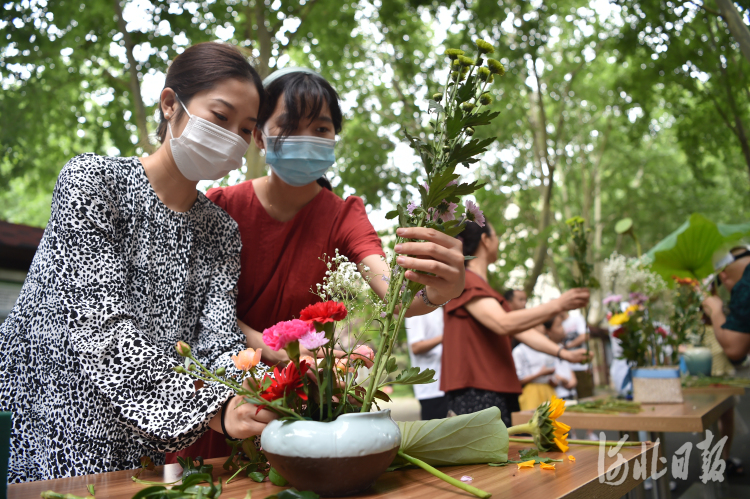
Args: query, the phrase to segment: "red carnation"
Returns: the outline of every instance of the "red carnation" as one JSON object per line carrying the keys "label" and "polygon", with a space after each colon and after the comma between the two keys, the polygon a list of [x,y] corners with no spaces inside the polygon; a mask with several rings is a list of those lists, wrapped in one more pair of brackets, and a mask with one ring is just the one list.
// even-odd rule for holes
{"label": "red carnation", "polygon": [[290,362],[281,372],[277,367],[274,370],[274,378],[271,385],[260,394],[261,398],[270,401],[276,400],[285,397],[288,393],[295,392],[297,396],[303,400],[307,400],[307,396],[303,389],[302,376],[304,376],[309,367],[307,361],[301,361],[299,371],[294,362]]}
{"label": "red carnation", "polygon": [[664,338],[666,338],[668,336],[668,332],[662,327],[660,326],[656,328],[656,332],[662,336]]}
{"label": "red carnation", "polygon": [[348,312],[344,304],[339,302],[331,301],[321,302],[310,305],[301,311],[299,319],[309,323],[316,322],[321,324],[330,322],[339,321],[345,318]]}
{"label": "red carnation", "polygon": [[612,335],[614,338],[619,339],[625,331],[625,329],[621,327],[620,327],[613,332]]}

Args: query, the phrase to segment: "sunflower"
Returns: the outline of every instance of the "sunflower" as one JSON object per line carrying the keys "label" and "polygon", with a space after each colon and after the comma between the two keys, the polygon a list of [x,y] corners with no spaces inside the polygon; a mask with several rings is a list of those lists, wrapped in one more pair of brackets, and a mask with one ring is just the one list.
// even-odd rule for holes
{"label": "sunflower", "polygon": [[525,434],[523,433],[531,434],[537,447],[540,452],[544,452],[558,450],[565,453],[569,447],[567,441],[568,433],[570,430],[570,426],[556,420],[565,413],[565,404],[563,400],[553,396],[551,400],[540,405],[528,423],[514,426],[508,429],[508,435]]}

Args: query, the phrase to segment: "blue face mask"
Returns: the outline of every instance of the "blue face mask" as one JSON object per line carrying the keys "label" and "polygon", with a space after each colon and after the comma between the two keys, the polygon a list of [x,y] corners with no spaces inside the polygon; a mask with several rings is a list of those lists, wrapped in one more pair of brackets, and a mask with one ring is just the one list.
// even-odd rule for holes
{"label": "blue face mask", "polygon": [[291,136],[285,138],[277,150],[276,146],[279,136],[265,136],[266,152],[266,163],[271,166],[280,179],[291,186],[300,187],[312,183],[325,174],[328,169],[334,164],[335,160],[334,148],[335,140],[309,136]]}

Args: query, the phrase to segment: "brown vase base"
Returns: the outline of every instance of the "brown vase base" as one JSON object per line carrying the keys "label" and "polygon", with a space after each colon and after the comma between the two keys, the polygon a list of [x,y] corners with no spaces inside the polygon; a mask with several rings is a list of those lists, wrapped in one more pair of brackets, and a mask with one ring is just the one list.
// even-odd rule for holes
{"label": "brown vase base", "polygon": [[312,458],[283,456],[265,452],[269,462],[291,485],[301,491],[310,490],[322,496],[337,497],[352,495],[364,491],[369,488],[388,467],[396,456],[398,447],[388,451],[364,456],[333,458]]}

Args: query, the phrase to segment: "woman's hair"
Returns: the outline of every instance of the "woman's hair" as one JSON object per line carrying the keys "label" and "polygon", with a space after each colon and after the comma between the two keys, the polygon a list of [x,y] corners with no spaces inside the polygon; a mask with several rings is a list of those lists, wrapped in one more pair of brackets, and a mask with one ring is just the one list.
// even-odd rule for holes
{"label": "woman's hair", "polygon": [[[265,94],[260,76],[237,48],[226,44],[214,42],[204,42],[189,47],[172,61],[167,72],[164,88],[171,88],[186,107],[196,93],[210,89],[223,80],[236,79],[253,83],[257,89],[262,105]],[[168,123],[160,106],[160,121],[156,134],[160,142],[164,143]],[[183,112],[182,106],[178,106],[175,116],[179,120]]]}
{"label": "woman's hair", "polygon": [[472,221],[467,221],[465,229],[457,237],[463,241],[463,252],[465,256],[473,256],[477,250],[481,241],[482,234],[491,235],[489,223],[482,226]]}
{"label": "woman's hair", "polygon": [[332,186],[330,182],[325,176],[322,176],[318,178],[316,182],[322,187],[330,191],[332,191]]}
{"label": "woman's hair", "polygon": [[293,72],[280,77],[266,87],[266,100],[258,118],[257,127],[261,130],[273,114],[279,99],[283,95],[286,111],[284,119],[278,123],[281,129],[279,134],[280,140],[276,141],[275,147],[279,147],[285,138],[291,135],[298,127],[302,119],[313,120],[318,118],[324,105],[328,106],[336,134],[341,131],[343,118],[339,103],[339,96],[332,86],[321,76],[305,72]]}

